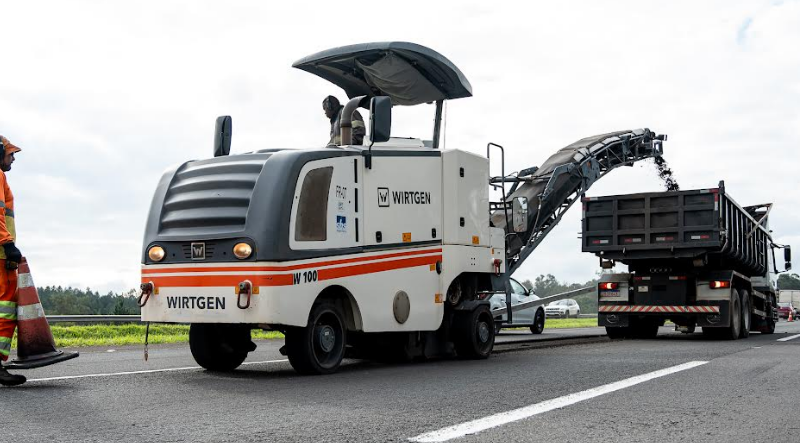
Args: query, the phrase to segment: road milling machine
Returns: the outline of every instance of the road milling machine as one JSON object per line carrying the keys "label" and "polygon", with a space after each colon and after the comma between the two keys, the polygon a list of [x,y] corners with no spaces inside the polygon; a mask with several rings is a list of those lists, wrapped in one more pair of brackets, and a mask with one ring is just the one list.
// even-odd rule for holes
{"label": "road milling machine", "polygon": [[[456,355],[462,358],[487,358],[493,350],[496,312],[490,311],[488,298],[497,293],[509,294],[509,278],[593,182],[617,167],[662,154],[663,137],[643,128],[588,137],[556,152],[541,165],[506,174],[503,147],[489,143],[486,157],[458,149],[440,150],[443,102],[472,96],[472,87],[462,72],[444,56],[428,48],[400,41],[336,47],[304,58],[292,65],[341,86],[349,98],[341,116],[341,145],[306,149],[266,147],[249,153],[230,155],[231,117],[218,118],[213,158],[188,161],[167,171],[159,181],[148,216],[142,254],[141,289],[142,320],[149,322],[190,323],[190,350],[198,363],[211,371],[235,370],[255,347],[249,336],[253,329],[277,330],[285,334],[283,352],[298,373],[315,374],[335,372],[345,356],[390,360]],[[426,104],[436,104],[431,140],[391,138],[391,107]],[[358,107],[369,110],[369,133],[363,145],[352,144],[352,114]],[[502,175],[490,178],[491,154],[499,167]],[[503,193],[500,201],[490,202],[491,187]],[[515,307],[506,305],[510,322]]]}

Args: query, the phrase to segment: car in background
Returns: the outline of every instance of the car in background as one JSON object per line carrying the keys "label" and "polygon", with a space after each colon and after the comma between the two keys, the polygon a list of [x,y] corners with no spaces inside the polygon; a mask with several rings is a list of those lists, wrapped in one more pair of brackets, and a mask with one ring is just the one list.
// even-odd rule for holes
{"label": "car in background", "polygon": [[[525,327],[529,327],[532,333],[539,334],[543,332],[545,321],[544,305],[535,303],[531,306],[517,311],[512,312],[512,319],[513,323],[509,324],[505,323],[501,325],[500,322],[508,320],[506,314],[495,317],[495,332],[498,333],[502,328]],[[511,301],[512,307],[521,303],[540,299],[534,292],[527,289],[515,279],[510,278],[511,294]],[[489,300],[491,309],[493,310],[506,307],[506,299],[504,294],[494,294]]]}
{"label": "car in background", "polygon": [[790,312],[794,313],[792,315],[794,316],[795,309],[794,308],[789,302],[780,302],[776,305],[778,305],[778,317],[781,318],[787,318],[788,320],[789,312]]}
{"label": "car in background", "polygon": [[554,301],[547,305],[545,309],[546,317],[550,317],[567,318],[571,317],[578,318],[580,314],[580,308],[577,302],[573,299],[564,299],[562,300]]}

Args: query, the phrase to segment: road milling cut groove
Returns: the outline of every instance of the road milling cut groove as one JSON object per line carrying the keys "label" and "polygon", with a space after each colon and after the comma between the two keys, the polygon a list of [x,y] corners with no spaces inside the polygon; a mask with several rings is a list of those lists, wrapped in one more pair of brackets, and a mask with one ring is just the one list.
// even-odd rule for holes
{"label": "road milling cut groove", "polygon": [[[27,383],[50,381],[55,381],[77,379],[90,378],[107,377],[127,375],[150,374],[154,373],[186,371],[204,369],[198,366],[193,366],[191,367],[167,368],[163,369],[132,371],[113,373],[108,373],[90,374],[70,376],[53,377],[34,379],[29,379]],[[288,362],[288,359],[283,359],[279,360],[275,360],[254,362],[248,362],[242,363],[242,366],[246,365],[267,364]]]}
{"label": "road milling cut groove", "polygon": [[659,370],[564,396],[542,402],[517,409],[496,414],[482,418],[419,435],[408,440],[412,442],[443,442],[473,434],[489,429],[500,426],[564,407],[661,377],[697,367],[708,363],[708,361],[693,361],[687,363]]}

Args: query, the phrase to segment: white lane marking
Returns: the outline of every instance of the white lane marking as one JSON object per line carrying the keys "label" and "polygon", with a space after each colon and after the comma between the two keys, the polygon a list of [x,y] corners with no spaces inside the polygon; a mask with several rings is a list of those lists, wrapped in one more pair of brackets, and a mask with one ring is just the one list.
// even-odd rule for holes
{"label": "white lane marking", "polygon": [[[127,375],[148,374],[155,373],[168,372],[185,371],[202,369],[202,367],[196,366],[188,367],[171,368],[152,370],[133,371],[113,373],[87,374],[83,375],[69,376],[54,377],[34,379],[29,379],[27,383],[35,382],[52,381],[78,379],[89,378],[106,377]],[[274,363],[288,362],[288,359],[282,359],[280,360],[276,360],[253,362],[247,362],[241,364],[244,365],[269,364]]]}
{"label": "white lane marking", "polygon": [[779,339],[776,341],[782,342],[789,341],[800,337],[800,334],[796,335],[795,335]]}
{"label": "white lane marking", "polygon": [[412,442],[442,442],[472,434],[544,413],[632,386],[657,378],[694,368],[708,363],[708,361],[694,361],[626,379],[568,395],[513,410],[500,413],[416,436],[408,440]]}

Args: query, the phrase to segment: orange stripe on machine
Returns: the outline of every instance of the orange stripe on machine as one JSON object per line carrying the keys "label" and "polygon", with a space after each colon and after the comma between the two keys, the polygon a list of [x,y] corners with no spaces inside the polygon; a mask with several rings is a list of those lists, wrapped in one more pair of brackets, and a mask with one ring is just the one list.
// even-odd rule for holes
{"label": "orange stripe on machine", "polygon": [[[158,287],[212,287],[237,286],[242,280],[249,280],[253,286],[290,286],[297,283],[293,273],[277,274],[255,274],[213,275],[214,271],[223,270],[227,271],[232,268],[203,268],[192,269],[196,275],[168,276],[160,276],[154,273],[149,273],[142,276],[142,283],[151,281]],[[361,263],[357,265],[321,269],[315,272],[315,279],[320,281],[352,276],[371,274],[381,272],[411,268],[421,266],[429,267],[442,259],[442,255],[430,255],[428,256],[407,258],[369,263]],[[315,268],[315,264],[303,265],[302,269]],[[161,273],[172,273],[174,269],[161,269]],[[281,269],[286,270],[301,269],[301,268],[289,266]],[[253,267],[246,270],[250,272],[263,269]],[[384,256],[366,257],[371,261]],[[429,253],[429,251],[419,251],[415,254]],[[329,264],[333,262],[320,262]]]}
{"label": "orange stripe on machine", "polygon": [[264,266],[257,263],[248,264],[242,263],[236,263],[231,266],[224,266],[219,263],[197,264],[191,266],[181,265],[145,265],[142,270],[143,275],[167,273],[197,273],[220,272],[261,272],[270,271],[283,272],[332,266],[367,262],[408,256],[430,254],[442,254],[442,248],[416,250],[394,253],[333,260],[329,260],[289,265],[280,265]]}

